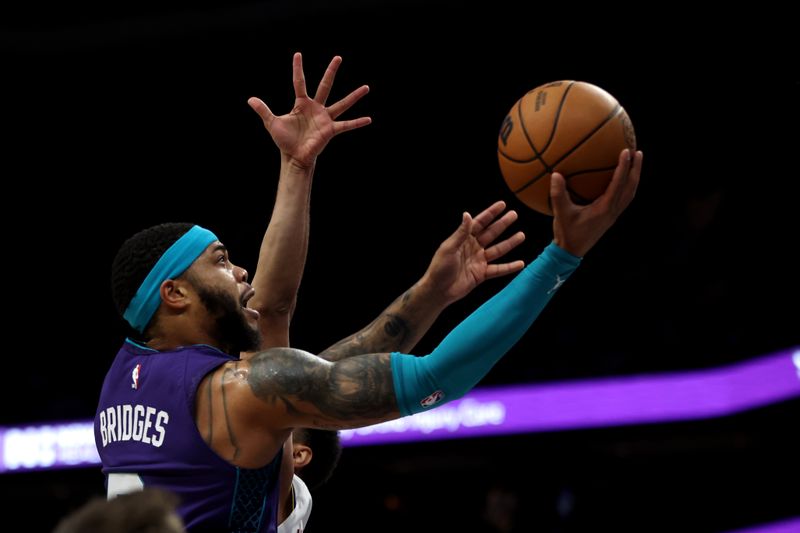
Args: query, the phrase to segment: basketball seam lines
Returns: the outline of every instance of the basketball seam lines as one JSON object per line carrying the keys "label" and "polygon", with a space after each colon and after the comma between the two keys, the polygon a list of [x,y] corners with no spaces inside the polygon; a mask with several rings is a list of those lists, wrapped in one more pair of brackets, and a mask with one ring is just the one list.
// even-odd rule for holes
{"label": "basketball seam lines", "polygon": [[[525,98],[535,91],[531,90],[522,97],[517,105],[520,124],[525,137],[536,157],[525,160],[519,160],[511,157],[501,149],[498,151],[507,159],[516,163],[529,163],[539,159],[545,167],[547,172],[552,172],[553,168],[548,165],[534,145],[531,139],[522,116],[522,105]],[[542,151],[543,154],[551,143],[554,137],[560,115],[567,95],[575,82],[573,80],[567,87],[563,94],[554,118],[554,126],[550,136]]]}
{"label": "basketball seam lines", "polygon": [[[573,80],[568,86],[565,90],[560,101],[558,109],[554,118],[554,122],[550,137],[542,151],[542,153],[546,152],[554,137],[558,126],[560,115],[561,113],[568,94],[573,86],[575,82]],[[544,160],[542,160],[543,164],[548,168],[550,168]]]}
{"label": "basketball seam lines", "polygon": [[[540,159],[540,155],[528,138],[528,142],[535,154],[535,157],[530,159],[524,160],[519,160],[511,157],[507,154],[501,149],[499,149],[499,153],[509,160],[518,163],[527,163]],[[526,129],[525,124],[522,118],[522,104],[525,97],[534,90],[527,92],[515,105],[518,110],[519,120],[522,130],[525,135],[527,140],[528,136]]]}
{"label": "basketball seam lines", "polygon": [[[535,157],[530,159],[524,160],[520,160],[513,158],[508,155],[501,149],[499,149],[499,153],[509,160],[513,162],[520,163],[528,163],[540,158],[539,154],[528,139],[528,141],[535,154]],[[522,130],[527,139],[527,133],[524,122],[522,119],[522,103],[525,97],[533,91],[530,91],[525,95],[514,105],[518,108],[518,113]],[[513,107],[512,110],[513,113]]]}
{"label": "basketball seam lines", "polygon": [[536,157],[534,159],[540,159],[545,166],[545,168],[548,168],[541,155],[534,145],[531,139],[524,120],[523,118],[522,111],[524,98],[528,95],[526,93],[523,97],[519,104],[518,109],[519,120],[522,128],[523,133],[529,145],[533,151]]}
{"label": "basketball seam lines", "polygon": [[569,181],[568,180],[578,175],[588,173],[606,171],[613,170],[617,167],[615,166],[603,168],[588,169],[579,171],[568,175],[564,175],[565,180]]}
{"label": "basketball seam lines", "polygon": [[[603,121],[570,150],[555,162],[553,166],[554,167],[569,156],[578,148],[588,140],[611,120],[618,115],[621,109],[621,105],[617,104],[607,118]],[[533,184],[547,174],[548,170],[546,170],[530,180],[525,184],[513,192],[517,194],[521,192],[528,187]]]}

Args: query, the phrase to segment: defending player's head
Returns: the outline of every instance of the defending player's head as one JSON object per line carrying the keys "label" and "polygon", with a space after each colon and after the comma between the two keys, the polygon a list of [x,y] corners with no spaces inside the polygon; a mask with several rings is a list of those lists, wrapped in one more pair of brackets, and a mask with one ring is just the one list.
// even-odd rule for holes
{"label": "defending player's head", "polygon": [[295,472],[306,484],[312,490],[318,488],[330,479],[341,455],[341,445],[338,431],[307,428],[296,428],[293,432],[293,452],[295,464]]}

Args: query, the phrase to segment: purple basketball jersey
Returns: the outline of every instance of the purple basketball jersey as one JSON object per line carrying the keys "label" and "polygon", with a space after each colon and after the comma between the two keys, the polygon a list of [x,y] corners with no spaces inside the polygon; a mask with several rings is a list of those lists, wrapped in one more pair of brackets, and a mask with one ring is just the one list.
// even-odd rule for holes
{"label": "purple basketball jersey", "polygon": [[276,532],[281,452],[265,467],[258,469],[238,469],[216,454],[201,437],[194,418],[196,390],[203,377],[219,366],[235,358],[210,346],[195,345],[164,352],[158,352],[126,340],[106,376],[94,422],[95,438],[105,475],[109,496],[150,486],[159,487],[177,494],[181,501],[178,510],[189,531]]}

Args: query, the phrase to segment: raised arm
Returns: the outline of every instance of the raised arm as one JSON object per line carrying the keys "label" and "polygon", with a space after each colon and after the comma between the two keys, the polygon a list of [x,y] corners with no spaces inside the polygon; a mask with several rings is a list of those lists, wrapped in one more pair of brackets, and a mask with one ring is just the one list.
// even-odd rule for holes
{"label": "raised arm", "polygon": [[301,53],[295,53],[293,60],[293,81],[295,96],[294,108],[287,115],[275,116],[264,102],[254,97],[247,101],[258,114],[281,153],[281,165],[276,199],[269,225],[262,242],[257,266],[253,279],[255,294],[247,305],[260,313],[259,325],[263,341],[262,348],[289,345],[289,324],[296,304],[297,292],[302,278],[307,252],[310,220],[309,207],[312,179],[317,157],[332,138],[340,133],[368,125],[371,119],[367,117],[344,121],[335,120],[369,91],[366,85],[360,87],[338,102],[325,107],[342,57],[335,56],[324,73],[313,99],[307,93]]}
{"label": "raised arm", "polygon": [[500,201],[487,208],[472,220],[468,213],[463,213],[461,226],[440,245],[423,277],[393,302],[370,324],[358,332],[338,342],[321,353],[321,357],[333,361],[364,353],[400,351],[409,352],[429,329],[439,315],[447,306],[464,297],[485,280],[517,272],[525,266],[522,260],[504,263],[493,263],[504,256],[524,241],[524,233],[518,232],[507,239],[494,243],[518,217],[516,211],[510,211],[498,218],[505,209],[505,203]]}
{"label": "raised arm", "polygon": [[634,197],[642,162],[640,152],[632,159],[625,150],[607,192],[588,206],[575,206],[565,193],[563,179],[555,178],[552,183],[556,235],[553,243],[501,291],[463,321],[428,355],[420,358],[400,353],[364,354],[333,362],[290,348],[276,348],[257,353],[248,360],[230,362],[204,378],[197,395],[198,426],[216,452],[238,466],[250,468],[266,464],[278,450],[293,427],[314,427],[326,429],[355,428],[419,412],[458,398],[471,389],[522,336],[553,295],[580,263],[577,253],[585,254],[612,225]]}

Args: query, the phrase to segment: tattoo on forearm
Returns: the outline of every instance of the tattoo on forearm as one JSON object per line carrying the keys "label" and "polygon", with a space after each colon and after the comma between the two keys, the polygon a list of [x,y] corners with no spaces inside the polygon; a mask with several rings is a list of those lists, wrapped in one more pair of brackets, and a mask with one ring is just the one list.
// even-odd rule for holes
{"label": "tattoo on forearm", "polygon": [[384,325],[384,331],[388,338],[394,339],[396,343],[402,344],[408,335],[408,327],[406,322],[400,317],[396,315],[386,314],[386,321]]}
{"label": "tattoo on forearm", "polygon": [[258,354],[251,359],[248,382],[255,395],[263,401],[270,404],[281,402],[290,413],[312,413],[305,404],[310,404],[321,416],[314,423],[333,429],[353,426],[352,422],[371,421],[384,418],[389,413],[397,412],[391,369],[390,354],[371,354],[354,357],[335,364],[326,362],[311,354],[287,348],[274,348]]}
{"label": "tattoo on forearm", "polygon": [[350,357],[366,353],[378,353],[396,351],[405,351],[411,347],[406,344],[417,335],[416,328],[413,321],[407,312],[406,305],[411,297],[413,289],[409,289],[375,320],[365,328],[357,333],[338,342],[321,353],[320,356],[330,361],[338,361]]}

